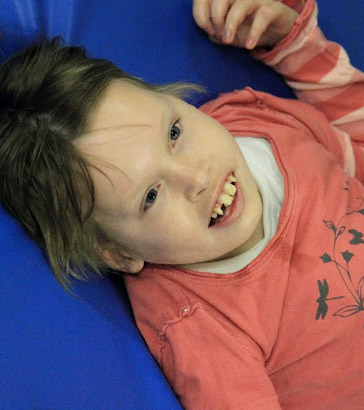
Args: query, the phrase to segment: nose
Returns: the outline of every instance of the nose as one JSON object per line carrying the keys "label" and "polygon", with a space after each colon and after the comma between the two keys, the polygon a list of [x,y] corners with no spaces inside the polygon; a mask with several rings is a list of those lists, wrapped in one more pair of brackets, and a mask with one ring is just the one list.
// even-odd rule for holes
{"label": "nose", "polygon": [[208,165],[201,162],[194,164],[178,164],[174,168],[173,183],[177,189],[182,190],[187,199],[193,202],[197,202],[200,198],[201,194],[208,188],[210,181],[210,174]]}

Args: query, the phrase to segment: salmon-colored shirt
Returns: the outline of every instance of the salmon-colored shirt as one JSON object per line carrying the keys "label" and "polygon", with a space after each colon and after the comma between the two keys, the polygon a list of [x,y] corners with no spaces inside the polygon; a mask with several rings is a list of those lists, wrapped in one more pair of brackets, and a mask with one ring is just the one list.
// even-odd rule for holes
{"label": "salmon-colored shirt", "polygon": [[316,8],[313,1],[308,1],[289,36],[269,52],[260,52],[255,55],[283,74],[300,98],[311,103],[281,99],[249,89],[226,94],[200,108],[221,122],[236,136],[245,135],[268,138],[284,180],[285,194],[277,232],[260,255],[242,270],[229,274],[216,274],[181,269],[173,266],[147,264],[141,275],[125,278],[137,324],[150,350],[185,408],[191,410],[277,410],[364,410],[364,154],[361,147],[364,142],[364,75],[351,66],[341,46],[327,41],[316,26]]}

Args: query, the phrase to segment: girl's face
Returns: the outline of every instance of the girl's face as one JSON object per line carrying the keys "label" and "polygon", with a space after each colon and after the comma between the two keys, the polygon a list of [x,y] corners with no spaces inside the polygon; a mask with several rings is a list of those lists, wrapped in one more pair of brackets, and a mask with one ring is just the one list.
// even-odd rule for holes
{"label": "girl's face", "polygon": [[[77,140],[76,144],[84,154],[93,156],[95,163],[102,172],[92,168],[91,172],[95,187],[96,200],[94,216],[117,240],[131,249],[132,257],[147,262],[167,264],[186,264],[219,259],[237,254],[251,247],[262,238],[262,203],[257,187],[240,150],[231,134],[219,123],[194,107],[177,98],[142,89],[120,80],[109,85],[96,108],[89,132]],[[217,219],[215,224],[210,225],[211,217],[220,206],[225,214]],[[229,199],[220,196],[229,193],[233,201],[229,207]],[[233,182],[228,186],[230,175]]]}

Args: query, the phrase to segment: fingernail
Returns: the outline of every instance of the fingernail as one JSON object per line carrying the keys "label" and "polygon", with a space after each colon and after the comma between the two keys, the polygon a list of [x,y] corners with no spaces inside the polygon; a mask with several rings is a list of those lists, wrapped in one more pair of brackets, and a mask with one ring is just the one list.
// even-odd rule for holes
{"label": "fingernail", "polygon": [[249,37],[246,42],[246,48],[251,49],[254,47],[255,43],[255,42],[254,38],[250,37]]}
{"label": "fingernail", "polygon": [[230,41],[232,33],[231,34],[231,30],[226,30],[224,31],[224,35],[223,37],[224,41]]}

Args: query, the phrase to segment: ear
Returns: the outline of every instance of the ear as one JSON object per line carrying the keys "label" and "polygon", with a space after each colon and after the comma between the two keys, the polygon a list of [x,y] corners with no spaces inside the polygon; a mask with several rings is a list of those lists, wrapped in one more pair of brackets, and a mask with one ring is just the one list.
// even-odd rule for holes
{"label": "ear", "polygon": [[127,273],[135,274],[140,272],[144,266],[144,261],[142,260],[127,256],[126,256],[119,251],[115,249],[112,253],[110,250],[102,249],[104,250],[100,250],[100,254],[106,266],[107,266],[115,270],[118,270]]}

